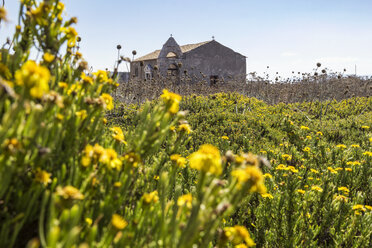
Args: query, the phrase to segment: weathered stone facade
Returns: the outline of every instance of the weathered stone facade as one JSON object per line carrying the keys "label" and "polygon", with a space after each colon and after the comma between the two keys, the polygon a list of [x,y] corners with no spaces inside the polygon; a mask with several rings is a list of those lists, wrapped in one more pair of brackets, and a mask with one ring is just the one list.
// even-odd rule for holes
{"label": "weathered stone facade", "polygon": [[170,37],[161,49],[137,59],[131,63],[131,76],[135,78],[144,79],[150,79],[160,75],[164,77],[169,77],[174,80],[179,81],[180,77],[187,75],[193,81],[206,80],[212,83],[221,80],[228,80],[232,78],[246,78],[246,57],[221,44],[214,40],[190,45],[179,46],[173,37]]}

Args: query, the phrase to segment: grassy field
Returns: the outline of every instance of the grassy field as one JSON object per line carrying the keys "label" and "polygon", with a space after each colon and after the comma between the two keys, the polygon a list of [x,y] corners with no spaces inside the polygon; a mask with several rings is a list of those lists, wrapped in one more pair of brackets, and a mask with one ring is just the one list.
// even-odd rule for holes
{"label": "grassy field", "polygon": [[[344,247],[367,247],[371,237],[371,154],[372,134],[370,130],[372,103],[370,98],[353,98],[338,102],[334,101],[270,105],[256,99],[244,97],[238,94],[223,93],[207,96],[190,96],[185,98],[181,104],[181,109],[188,111],[187,120],[193,130],[190,134],[190,141],[182,148],[185,158],[201,145],[207,143],[216,145],[224,155],[225,161],[233,161],[238,158],[233,154],[246,154],[250,152],[257,154],[266,162],[260,163],[264,174],[267,193],[250,195],[226,220],[226,225],[234,225],[238,224],[246,226],[254,236],[258,247],[314,247],[321,246]],[[123,105],[110,120],[113,124],[125,127],[138,125],[135,116],[138,106]],[[189,179],[184,179],[186,185],[194,185]]]}

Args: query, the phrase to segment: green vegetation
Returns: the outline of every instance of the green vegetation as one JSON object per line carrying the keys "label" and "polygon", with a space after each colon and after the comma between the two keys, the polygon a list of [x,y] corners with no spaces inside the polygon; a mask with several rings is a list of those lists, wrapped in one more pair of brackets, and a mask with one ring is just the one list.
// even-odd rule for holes
{"label": "green vegetation", "polygon": [[[20,8],[20,18],[12,42],[3,46],[0,54],[0,247],[232,247],[317,247],[321,246],[346,247],[368,247],[371,239],[371,105],[371,98],[357,98],[341,101],[269,105],[256,99],[236,94],[217,94],[203,97],[197,96],[185,97],[163,90],[160,99],[140,105],[114,104],[110,94],[116,87],[115,74],[111,77],[104,71],[86,73],[86,63],[76,46],[79,39],[73,25],[77,19],[64,21],[62,17],[64,6],[59,0],[38,1],[22,0]],[[41,55],[39,60],[30,56],[32,48]],[[0,9],[1,22],[6,20],[6,10]]]}

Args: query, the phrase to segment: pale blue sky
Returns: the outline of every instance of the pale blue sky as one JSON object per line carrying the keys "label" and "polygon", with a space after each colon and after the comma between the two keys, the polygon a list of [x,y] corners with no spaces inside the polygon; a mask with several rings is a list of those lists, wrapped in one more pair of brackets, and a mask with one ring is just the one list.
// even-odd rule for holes
{"label": "pale blue sky", "polygon": [[[82,39],[81,50],[91,66],[96,69],[112,68],[116,57],[116,45],[121,43],[123,55],[131,57],[131,50],[137,50],[137,57],[161,48],[171,33],[180,45],[210,40],[213,35],[219,42],[248,57],[247,62],[247,72],[256,71],[262,74],[270,66],[269,73],[274,74],[277,70],[281,75],[288,76],[293,71],[310,72],[318,61],[333,70],[340,71],[345,67],[349,73],[354,73],[356,63],[358,75],[372,75],[372,0],[207,0],[157,0],[128,1],[122,0],[65,0],[68,17],[77,16],[79,21],[76,27]],[[2,26],[0,32],[1,41],[8,35],[15,24],[19,4],[17,0],[5,0],[10,22],[6,27]],[[126,67],[121,65],[120,70],[125,71]]]}

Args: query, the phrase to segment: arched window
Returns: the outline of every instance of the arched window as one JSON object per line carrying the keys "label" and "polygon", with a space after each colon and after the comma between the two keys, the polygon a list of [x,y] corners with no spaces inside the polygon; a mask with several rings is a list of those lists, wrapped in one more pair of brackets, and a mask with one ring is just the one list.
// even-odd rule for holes
{"label": "arched window", "polygon": [[169,52],[166,57],[169,58],[178,58],[177,54],[173,52]]}

